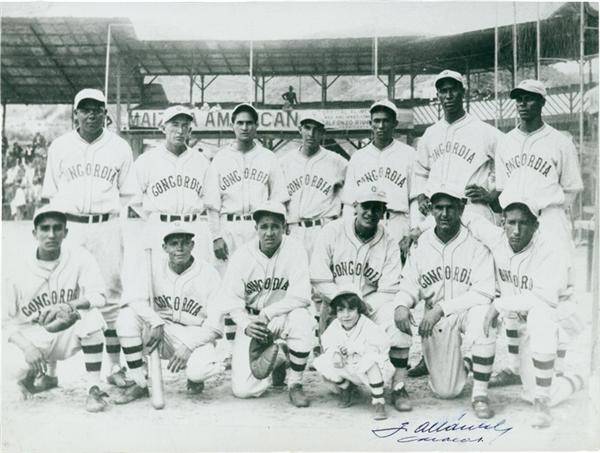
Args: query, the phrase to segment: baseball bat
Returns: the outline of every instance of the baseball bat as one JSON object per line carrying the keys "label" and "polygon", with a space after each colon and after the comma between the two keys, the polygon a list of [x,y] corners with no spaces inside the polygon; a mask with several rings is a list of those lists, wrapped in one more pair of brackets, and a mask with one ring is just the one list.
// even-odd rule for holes
{"label": "baseball bat", "polygon": [[[151,403],[154,408],[158,410],[163,409],[165,405],[163,380],[161,363],[161,359],[159,354],[158,347],[155,347],[149,356],[149,361],[148,365],[149,369],[149,377],[151,384]],[[153,289],[152,272],[152,248],[146,248],[146,258],[148,282],[148,291],[150,307],[153,308],[154,293]]]}

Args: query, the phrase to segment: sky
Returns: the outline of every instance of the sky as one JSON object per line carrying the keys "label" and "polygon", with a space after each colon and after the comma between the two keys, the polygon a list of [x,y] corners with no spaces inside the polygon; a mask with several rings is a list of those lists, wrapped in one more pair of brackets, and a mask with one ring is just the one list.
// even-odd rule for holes
{"label": "sky", "polygon": [[539,13],[541,18],[546,17],[559,7],[561,3],[535,2],[416,2],[384,0],[366,1],[291,2],[278,1],[262,2],[235,2],[151,3],[147,2],[131,3],[54,3],[50,2],[26,3],[3,3],[2,12],[5,16],[40,17],[74,16],[85,17],[128,17],[134,25],[138,39],[185,40],[190,39],[223,40],[331,38],[385,36],[399,36],[408,34],[445,35],[513,23],[513,4],[516,4],[516,22],[534,21]]}

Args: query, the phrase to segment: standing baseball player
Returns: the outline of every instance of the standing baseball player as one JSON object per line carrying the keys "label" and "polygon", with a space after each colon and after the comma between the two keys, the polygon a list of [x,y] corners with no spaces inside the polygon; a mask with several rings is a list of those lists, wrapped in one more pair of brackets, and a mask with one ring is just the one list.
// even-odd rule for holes
{"label": "standing baseball player", "polygon": [[554,375],[559,337],[566,335],[576,335],[581,329],[574,305],[567,290],[567,263],[561,257],[552,239],[538,232],[538,210],[532,201],[520,197],[504,200],[507,204],[503,206],[503,229],[477,215],[464,215],[463,222],[469,230],[491,250],[495,262],[496,278],[500,291],[500,297],[495,299],[488,310],[485,327],[489,331],[495,328],[495,322],[500,312],[503,316],[504,327],[509,334],[509,344],[517,347],[520,354],[520,366],[525,398],[534,403],[535,413],[531,422],[533,427],[542,428],[548,427],[551,422],[549,406],[557,404],[582,387],[583,381],[578,375]]}
{"label": "standing baseball player", "polygon": [[270,201],[257,206],[253,214],[259,240],[251,240],[238,249],[231,258],[223,283],[225,311],[229,313],[237,327],[233,349],[231,381],[233,394],[240,398],[260,397],[269,386],[268,374],[262,379],[256,378],[251,366],[250,349],[251,339],[260,342],[282,340],[287,347],[290,365],[288,377],[289,399],[297,407],[307,407],[309,403],[302,386],[304,372],[309,354],[315,342],[314,333],[315,322],[309,310],[311,295],[308,261],[304,247],[292,238],[284,235],[286,228],[286,209],[281,203]]}
{"label": "standing baseball player", "polygon": [[370,108],[370,124],[373,131],[373,141],[367,146],[355,152],[352,156],[348,165],[346,180],[342,197],[344,205],[344,216],[353,217],[357,191],[364,186],[372,187],[375,183],[387,196],[388,203],[383,220],[386,231],[398,244],[410,228],[410,224],[420,221],[417,201],[413,198],[416,196],[413,174],[413,166],[417,158],[416,151],[411,147],[394,139],[393,135],[398,123],[397,119],[398,111],[394,103],[388,100],[382,100],[374,103]]}
{"label": "standing baseball player", "polygon": [[394,296],[398,290],[401,268],[400,251],[397,243],[380,223],[386,208],[386,195],[375,186],[364,184],[356,193],[354,207],[356,211],[356,217],[345,216],[325,226],[317,239],[311,259],[311,282],[315,287],[316,291],[323,295],[325,301],[321,314],[322,327],[326,322],[326,312],[333,297],[341,291],[351,291],[359,295],[369,308],[371,319],[384,330],[390,343],[389,358],[395,370],[392,382],[392,397],[395,408],[400,411],[411,411],[403,384],[407,366],[410,337],[401,332],[394,323]]}
{"label": "standing baseball player", "polygon": [[123,255],[122,233],[118,213],[138,192],[133,166],[132,150],[127,142],[104,127],[106,112],[106,101],[103,93],[95,89],[83,89],[75,96],[74,105],[77,128],[59,137],[50,145],[42,191],[42,196],[64,211],[70,223],[70,242],[84,246],[96,259],[107,287],[106,304],[101,310],[109,329],[105,330],[106,346],[112,369],[107,381],[122,387],[131,384],[125,378],[125,369],[120,367],[120,347],[114,326],[120,307],[120,298],[122,289],[121,274]]}
{"label": "standing baseball player", "polygon": [[37,375],[46,376],[49,363],[67,359],[82,349],[89,386],[86,408],[90,413],[105,410],[107,394],[100,390],[100,374],[104,336],[102,332],[106,325],[98,309],[105,305],[105,288],[95,259],[85,250],[79,247],[63,247],[63,241],[68,234],[65,212],[46,204],[36,212],[33,219],[33,234],[37,246],[19,266],[10,269],[3,287],[3,305],[8,313],[8,320],[3,326],[9,343],[3,346],[4,359],[9,366],[4,367],[17,381],[25,399],[33,394],[57,386],[57,379],[53,378],[41,388],[34,385]]}
{"label": "standing baseball player", "polygon": [[494,263],[490,251],[460,224],[465,202],[462,187],[433,186],[429,193],[436,226],[426,231],[420,238],[417,246],[412,249],[403,270],[398,292],[395,298],[395,324],[405,335],[411,335],[411,326],[414,322],[410,310],[421,300],[425,300],[425,312],[419,327],[419,334],[422,338],[422,349],[425,362],[429,371],[429,386],[436,395],[442,398],[454,398],[462,392],[469,371],[473,372],[472,406],[477,417],[487,419],[495,415],[489,404],[487,390],[495,353],[495,332],[484,333],[484,320],[495,291]]}
{"label": "standing baseball player", "polygon": [[[153,259],[151,282],[137,276],[131,293],[127,292],[124,298],[128,306],[122,309],[117,320],[117,331],[124,351],[130,374],[136,384],[125,389],[115,401],[119,405],[149,396],[149,392],[143,358],[144,352],[150,352],[157,346],[162,359],[170,360],[166,368],[175,374],[185,369],[188,393],[197,394],[203,392],[205,380],[224,371],[224,367],[217,357],[213,342],[220,335],[220,313],[215,306],[220,286],[220,275],[209,263],[193,258],[194,236],[190,223],[177,221],[169,224],[164,237],[162,247],[168,259]],[[148,289],[151,283],[153,290],[153,300],[148,304],[150,297]]]}
{"label": "standing baseball player", "polygon": [[444,112],[444,118],[427,128],[418,145],[418,159],[415,168],[415,176],[418,187],[416,191],[421,212],[427,214],[429,201],[425,193],[428,181],[437,185],[444,184],[463,189],[464,195],[468,200],[466,211],[473,210],[493,221],[493,207],[495,199],[493,182],[494,164],[497,143],[502,134],[499,130],[465,112],[463,105],[465,90],[462,75],[455,71],[445,70],[436,76],[435,83],[438,99]]}

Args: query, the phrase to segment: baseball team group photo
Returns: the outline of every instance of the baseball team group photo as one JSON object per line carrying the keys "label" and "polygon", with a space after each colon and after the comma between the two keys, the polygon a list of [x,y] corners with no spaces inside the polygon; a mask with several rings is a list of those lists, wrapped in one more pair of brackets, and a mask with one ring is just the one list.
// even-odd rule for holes
{"label": "baseball team group photo", "polygon": [[[378,4],[379,10],[366,3],[206,3],[76,4],[5,4],[1,17],[2,131],[2,449],[11,452],[430,450],[595,450],[600,448],[600,358],[598,322],[598,5],[593,3],[422,3],[397,1]],[[205,30],[194,30],[194,15],[207,25]],[[227,23],[237,31],[217,33]]]}

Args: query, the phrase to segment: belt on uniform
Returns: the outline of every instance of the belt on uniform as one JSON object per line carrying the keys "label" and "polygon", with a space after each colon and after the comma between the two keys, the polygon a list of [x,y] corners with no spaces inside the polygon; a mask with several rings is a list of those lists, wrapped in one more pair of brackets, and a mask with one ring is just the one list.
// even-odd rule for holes
{"label": "belt on uniform", "polygon": [[198,217],[197,214],[185,215],[173,215],[161,214],[160,216],[160,220],[164,222],[182,221],[187,222],[195,221]]}
{"label": "belt on uniform", "polygon": [[390,219],[392,214],[406,215],[406,213],[402,211],[400,211],[386,210],[383,216],[384,219]]}
{"label": "belt on uniform", "polygon": [[226,214],[226,220],[229,221],[237,221],[248,220],[252,220],[252,215],[248,214],[246,215]]}
{"label": "belt on uniform", "polygon": [[111,215],[110,213],[98,214],[82,215],[78,215],[67,213],[65,215],[67,220],[69,221],[81,223],[99,223],[107,221],[110,219]]}
{"label": "belt on uniform", "polygon": [[338,218],[338,216],[334,216],[332,217],[315,219],[313,220],[300,220],[297,224],[304,227],[311,228],[309,227],[324,225],[327,221],[332,221]]}

